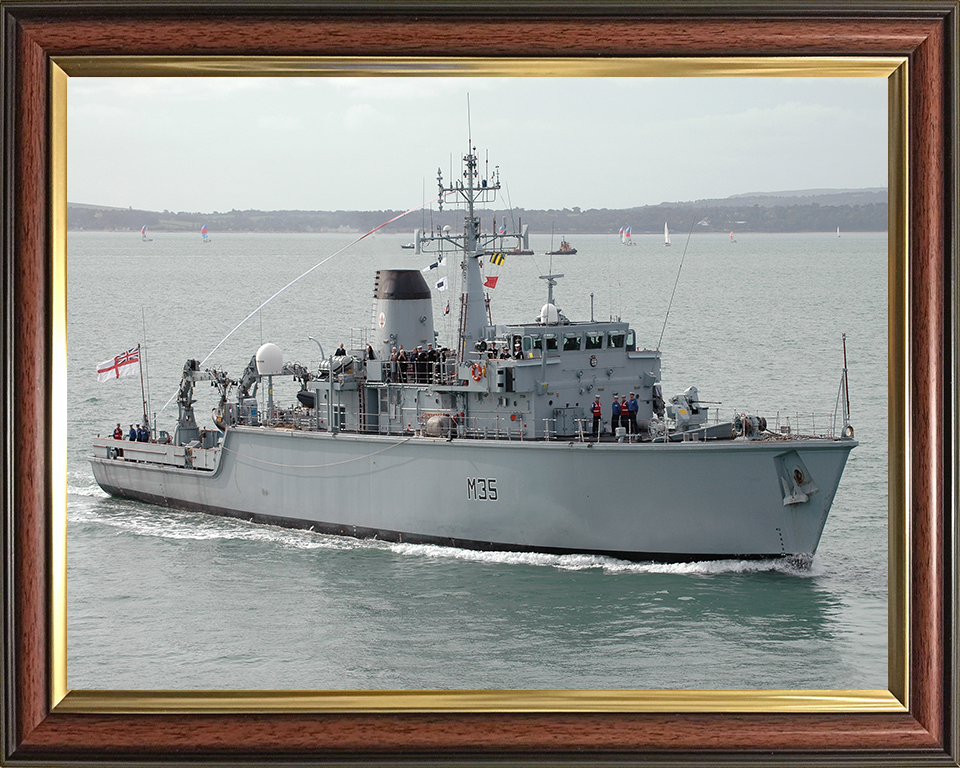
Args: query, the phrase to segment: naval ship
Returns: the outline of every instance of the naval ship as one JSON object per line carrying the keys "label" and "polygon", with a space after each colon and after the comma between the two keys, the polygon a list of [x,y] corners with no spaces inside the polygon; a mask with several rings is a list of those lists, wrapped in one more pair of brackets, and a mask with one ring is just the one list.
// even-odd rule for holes
{"label": "naval ship", "polygon": [[[807,563],[817,549],[849,453],[857,444],[849,417],[845,354],[836,414],[824,434],[804,434],[756,414],[736,413],[722,421],[694,386],[665,400],[660,387],[661,351],[647,347],[626,321],[569,320],[554,303],[558,274],[543,275],[547,297],[536,320],[496,325],[484,293],[482,259],[495,257],[503,231],[484,234],[476,209],[495,201],[500,187],[499,169],[482,172],[472,144],[463,158],[463,178],[447,185],[438,171],[439,201],[456,198],[466,211],[462,233],[447,228],[415,232],[416,252],[459,258],[461,288],[457,339],[443,348],[433,327],[432,291],[420,270],[379,270],[373,280],[373,318],[361,344],[325,357],[315,371],[286,361],[276,344],[262,344],[239,377],[187,360],[177,395],[178,416],[174,433],[154,430],[149,443],[95,438],[91,463],[96,480],[105,492],[120,498],[344,536],[485,550],[604,555],[628,560],[691,561],[712,559],[789,557]],[[212,428],[199,428],[194,411],[194,385],[208,381],[220,391]],[[612,393],[629,394],[636,404],[621,423],[595,422],[592,407],[599,396],[607,417]],[[400,493],[426,466],[440,481],[421,494]],[[513,235],[528,250],[526,230]],[[286,399],[277,393],[283,383],[291,390]]]}

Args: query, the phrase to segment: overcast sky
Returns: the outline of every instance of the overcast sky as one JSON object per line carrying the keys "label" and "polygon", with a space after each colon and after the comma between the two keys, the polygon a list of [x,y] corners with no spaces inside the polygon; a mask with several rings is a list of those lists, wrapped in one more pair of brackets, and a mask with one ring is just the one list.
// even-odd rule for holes
{"label": "overcast sky", "polygon": [[68,80],[68,200],[72,202],[156,210],[209,212],[237,209],[362,210],[407,209],[434,195],[438,166],[448,179],[452,156],[456,173],[468,137],[467,96],[469,92],[473,142],[482,157],[499,166],[513,206],[523,208],[617,208],[791,189],[881,187],[886,185],[887,90],[884,78],[423,78],[419,77],[261,78],[74,78]]}

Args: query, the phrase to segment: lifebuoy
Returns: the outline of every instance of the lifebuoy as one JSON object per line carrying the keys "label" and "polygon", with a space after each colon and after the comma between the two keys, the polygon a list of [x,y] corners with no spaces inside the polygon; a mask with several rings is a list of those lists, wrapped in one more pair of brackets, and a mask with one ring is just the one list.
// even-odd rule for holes
{"label": "lifebuoy", "polygon": [[479,382],[483,375],[483,369],[478,363],[474,363],[471,367],[471,376],[475,382]]}

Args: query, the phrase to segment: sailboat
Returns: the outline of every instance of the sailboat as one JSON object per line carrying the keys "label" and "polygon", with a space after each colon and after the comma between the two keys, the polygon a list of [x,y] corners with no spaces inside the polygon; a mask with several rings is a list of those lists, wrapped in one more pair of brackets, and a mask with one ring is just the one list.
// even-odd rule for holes
{"label": "sailboat", "polygon": [[837,237],[840,238],[840,228],[838,225],[837,232]]}
{"label": "sailboat", "polygon": [[622,244],[630,246],[634,245],[631,236],[631,226],[626,226],[625,228],[621,228],[620,232],[621,240]]}
{"label": "sailboat", "polygon": [[147,235],[147,229],[146,225],[144,225],[141,230],[141,235],[142,241],[147,242],[151,242],[153,238],[148,238]]}
{"label": "sailboat", "polygon": [[665,222],[664,231],[664,240],[665,238],[664,245],[670,247],[671,243],[667,222]]}
{"label": "sailboat", "polygon": [[731,231],[729,236],[730,240],[731,243],[735,243],[737,242],[734,238],[734,233]]}
{"label": "sailboat", "polygon": [[206,244],[207,243],[211,242],[208,236],[208,230],[206,224],[201,227],[202,242]]}

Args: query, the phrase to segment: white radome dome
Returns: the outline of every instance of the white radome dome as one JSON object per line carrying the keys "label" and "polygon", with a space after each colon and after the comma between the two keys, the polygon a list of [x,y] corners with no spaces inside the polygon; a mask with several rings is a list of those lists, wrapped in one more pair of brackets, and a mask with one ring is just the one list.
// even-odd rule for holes
{"label": "white radome dome", "polygon": [[555,305],[550,303],[548,303],[542,306],[540,318],[541,323],[549,325],[559,323],[559,311]]}
{"label": "white radome dome", "polygon": [[257,370],[259,375],[268,375],[279,374],[283,367],[283,355],[281,349],[276,345],[272,343],[265,343],[256,351],[256,362]]}

